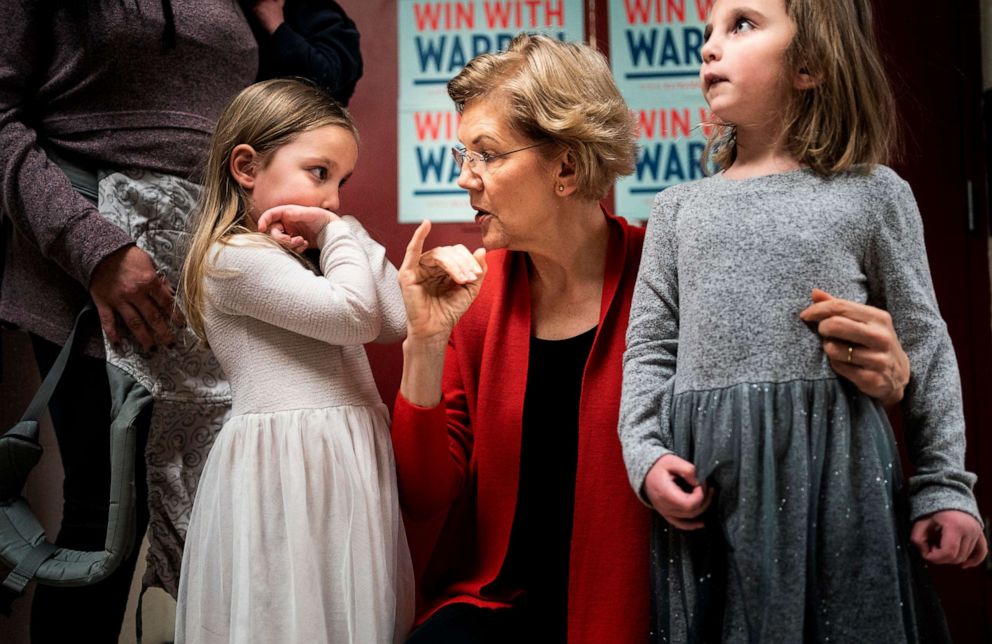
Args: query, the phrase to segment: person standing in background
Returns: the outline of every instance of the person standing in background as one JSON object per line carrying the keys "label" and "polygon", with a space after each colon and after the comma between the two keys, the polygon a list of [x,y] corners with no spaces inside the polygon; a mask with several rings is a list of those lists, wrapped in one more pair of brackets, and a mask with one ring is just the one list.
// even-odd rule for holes
{"label": "person standing in background", "polygon": [[[85,301],[94,300],[110,348],[125,346],[153,373],[167,363],[184,364],[192,352],[175,353],[172,348],[182,336],[175,325],[171,267],[153,248],[174,249],[198,191],[195,174],[222,106],[257,74],[257,48],[242,10],[229,0],[0,0],[6,35],[0,45],[0,204],[4,222],[4,277],[0,294],[0,320],[29,333],[42,375],[49,369]],[[95,325],[86,333],[85,356],[75,356],[50,405],[65,472],[63,518],[56,545],[83,550],[101,550],[105,540],[110,477],[109,446],[110,391],[106,373],[104,340]],[[148,514],[143,461],[139,457],[136,478],[138,513],[134,551],[115,573],[97,585],[75,588],[37,587],[32,608],[32,640],[62,642],[78,638],[83,624],[88,641],[116,643]],[[163,475],[162,508],[187,506],[194,481],[182,457],[176,460],[182,473]],[[206,451],[213,436],[197,422],[179,432]],[[180,540],[185,528],[180,517],[165,533]],[[124,226],[106,217],[112,209],[121,215]],[[157,584],[171,585],[167,573],[159,572]],[[171,486],[177,484],[180,498],[171,497]]]}

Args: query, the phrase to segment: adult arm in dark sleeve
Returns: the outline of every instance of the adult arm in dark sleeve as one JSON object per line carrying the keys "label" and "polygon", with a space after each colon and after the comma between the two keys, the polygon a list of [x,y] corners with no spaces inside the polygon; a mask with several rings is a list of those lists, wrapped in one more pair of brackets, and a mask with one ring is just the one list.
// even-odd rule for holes
{"label": "adult arm in dark sleeve", "polygon": [[336,100],[346,105],[352,95],[363,70],[359,33],[354,23],[337,3],[331,0],[286,0],[283,12],[284,20],[269,36],[262,50],[262,77],[301,76],[309,79],[328,89]]}

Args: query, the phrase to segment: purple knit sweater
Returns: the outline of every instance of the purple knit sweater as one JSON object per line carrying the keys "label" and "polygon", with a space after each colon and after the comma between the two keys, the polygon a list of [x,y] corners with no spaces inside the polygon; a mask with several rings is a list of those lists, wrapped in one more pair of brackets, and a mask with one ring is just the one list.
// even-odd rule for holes
{"label": "purple knit sweater", "polygon": [[[104,2],[89,11],[84,21],[37,8],[50,3],[0,0],[0,11],[6,26],[0,49],[0,207],[13,224],[7,250],[0,299],[0,319],[60,344],[67,336],[73,317],[88,297],[86,287],[96,266],[109,254],[133,242],[122,230],[103,219],[92,204],[76,193],[60,168],[51,162],[42,147],[92,169],[147,169],[195,179],[217,117],[228,101],[257,75],[256,43],[236,0],[171,0],[175,24],[175,47],[163,47],[164,19],[161,0]],[[103,354],[99,343],[91,341],[88,353]]]}

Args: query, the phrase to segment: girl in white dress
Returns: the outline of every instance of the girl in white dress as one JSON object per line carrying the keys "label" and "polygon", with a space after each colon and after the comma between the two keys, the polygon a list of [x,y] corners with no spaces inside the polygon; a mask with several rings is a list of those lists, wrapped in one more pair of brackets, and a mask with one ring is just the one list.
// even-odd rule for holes
{"label": "girl in white dress", "polygon": [[[340,189],[358,159],[357,131],[347,112],[320,89],[294,80],[271,80],[242,90],[220,117],[205,170],[204,192],[181,283],[190,326],[211,346],[232,384],[233,408],[208,457],[197,492],[186,541],[177,605],[176,642],[341,642],[370,643],[402,641],[413,619],[413,574],[398,504],[387,412],[377,391],[362,344],[403,338],[406,322],[395,270],[355,218],[337,216]],[[321,275],[315,274],[296,252],[319,247]]]}

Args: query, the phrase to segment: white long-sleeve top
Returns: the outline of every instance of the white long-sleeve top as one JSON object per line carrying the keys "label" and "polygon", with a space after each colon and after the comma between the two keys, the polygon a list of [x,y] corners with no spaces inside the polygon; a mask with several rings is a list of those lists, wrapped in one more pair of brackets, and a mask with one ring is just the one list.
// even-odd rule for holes
{"label": "white long-sleeve top", "polygon": [[218,243],[210,250],[211,269],[206,277],[204,319],[207,339],[231,383],[232,415],[345,405],[373,405],[382,404],[362,344],[374,341],[387,342],[403,338],[407,324],[395,268],[387,261],[383,247],[372,240],[354,217],[346,217],[327,225],[319,234],[321,276],[314,274],[287,252],[247,234]]}

